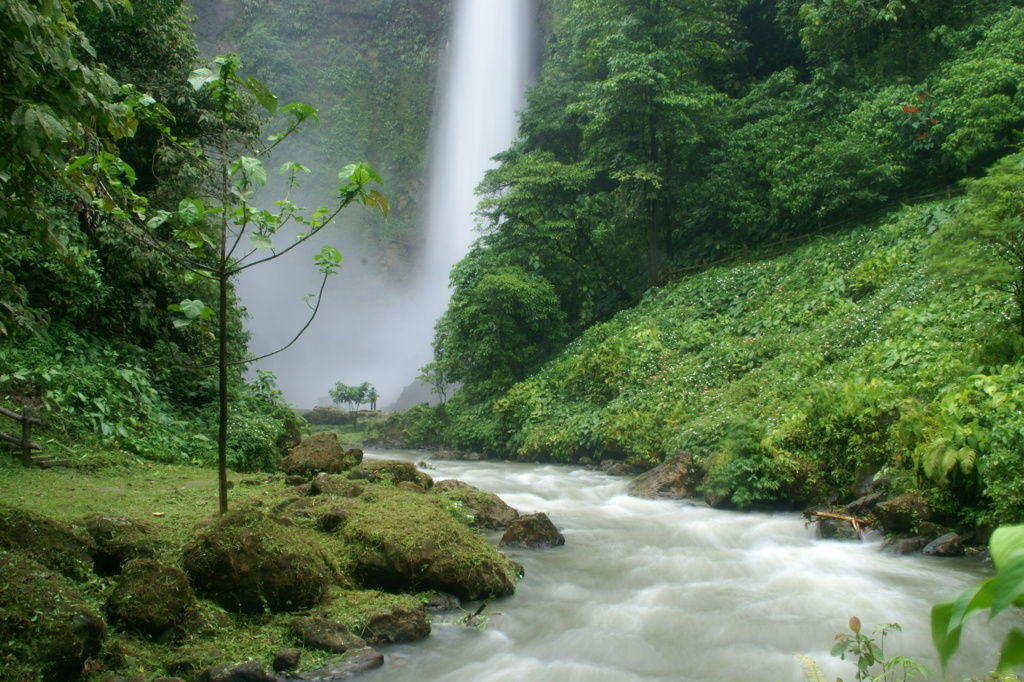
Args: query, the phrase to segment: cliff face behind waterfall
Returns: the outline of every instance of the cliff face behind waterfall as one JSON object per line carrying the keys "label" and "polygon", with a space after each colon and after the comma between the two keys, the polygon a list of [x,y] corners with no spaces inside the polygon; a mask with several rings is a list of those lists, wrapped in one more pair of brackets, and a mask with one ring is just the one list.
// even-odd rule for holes
{"label": "cliff face behind waterfall", "polygon": [[315,173],[306,187],[311,197],[331,192],[332,171],[354,161],[367,161],[383,176],[392,210],[388,220],[369,214],[345,222],[359,232],[376,269],[387,279],[407,278],[423,237],[415,222],[424,196],[422,191],[438,73],[448,41],[450,2],[379,0],[337,3],[320,0],[193,0],[197,20],[194,29],[203,52],[208,56],[227,51],[239,53],[247,73],[255,75],[285,102],[299,100],[318,107],[321,125],[304,136],[290,152],[324,177],[319,181]]}

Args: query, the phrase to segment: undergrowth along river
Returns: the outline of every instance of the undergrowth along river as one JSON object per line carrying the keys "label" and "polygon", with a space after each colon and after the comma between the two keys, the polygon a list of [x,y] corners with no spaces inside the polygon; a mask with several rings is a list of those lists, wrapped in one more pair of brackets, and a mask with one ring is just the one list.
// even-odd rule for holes
{"label": "undergrowth along river", "polygon": [[[491,603],[486,627],[479,629],[436,621],[429,639],[385,648],[386,666],[362,678],[369,682],[484,680],[580,682],[670,680],[681,682],[789,682],[803,679],[797,652],[819,662],[828,679],[853,679],[854,665],[828,656],[835,634],[846,630],[848,618],[856,614],[864,624],[898,622],[904,630],[885,639],[885,655],[908,655],[940,671],[930,640],[929,611],[934,603],[986,575],[985,567],[973,560],[880,554],[877,544],[815,540],[799,514],[716,511],[701,504],[636,499],[625,495],[628,479],[562,466],[486,461],[426,460],[433,479],[455,478],[496,493],[521,512],[546,511],[567,538],[565,546],[548,550],[513,550],[508,554],[526,568],[516,596]],[[949,680],[982,674],[995,665],[998,627],[989,632],[981,619],[965,632],[961,653],[954,659]],[[425,452],[368,452],[367,457],[384,456],[422,463]]]}

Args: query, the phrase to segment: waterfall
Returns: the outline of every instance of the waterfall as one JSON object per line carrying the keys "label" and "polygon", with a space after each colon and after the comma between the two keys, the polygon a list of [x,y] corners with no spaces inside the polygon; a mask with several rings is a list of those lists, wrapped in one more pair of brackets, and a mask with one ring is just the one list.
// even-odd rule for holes
{"label": "waterfall", "polygon": [[449,299],[448,278],[452,266],[463,257],[474,239],[476,197],[474,193],[486,170],[494,166],[491,157],[507,148],[517,134],[517,112],[525,105],[524,93],[535,70],[533,40],[536,8],[533,0],[454,0],[450,53],[441,88],[442,96],[433,136],[425,219],[427,236],[424,257],[410,304],[410,326],[405,338],[416,347],[410,350],[410,358],[416,358],[415,370],[430,361],[434,322],[442,315]]}
{"label": "waterfall", "polygon": [[[259,363],[258,367],[275,371],[286,399],[302,407],[312,407],[337,380],[353,385],[369,380],[381,394],[381,406],[388,410],[432,356],[433,327],[451,298],[447,287],[449,270],[466,252],[474,236],[475,189],[494,155],[507,148],[517,133],[517,110],[523,107],[525,90],[536,69],[536,0],[453,0],[451,31],[446,57],[439,74],[438,103],[434,117],[425,206],[421,219],[426,236],[424,250],[409,283],[401,286],[381,281],[352,239],[335,230],[312,244],[313,253],[324,242],[341,247],[345,257],[341,272],[328,283],[324,310],[292,350]],[[256,355],[268,352],[285,344],[308,318],[308,309],[299,302],[304,294],[315,290],[319,280],[315,269],[281,261],[240,278],[239,291],[254,320],[250,347]],[[428,399],[428,388],[420,392],[397,407]],[[394,189],[385,185],[386,196]]]}

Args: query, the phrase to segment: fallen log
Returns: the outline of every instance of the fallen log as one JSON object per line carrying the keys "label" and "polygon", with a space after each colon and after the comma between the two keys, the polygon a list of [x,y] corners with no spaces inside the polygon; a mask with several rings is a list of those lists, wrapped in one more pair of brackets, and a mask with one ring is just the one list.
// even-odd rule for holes
{"label": "fallen log", "polygon": [[825,512],[807,510],[803,512],[808,521],[821,518],[845,521],[850,523],[858,537],[862,537],[865,528],[870,527],[869,522],[863,519],[859,519],[855,517]]}

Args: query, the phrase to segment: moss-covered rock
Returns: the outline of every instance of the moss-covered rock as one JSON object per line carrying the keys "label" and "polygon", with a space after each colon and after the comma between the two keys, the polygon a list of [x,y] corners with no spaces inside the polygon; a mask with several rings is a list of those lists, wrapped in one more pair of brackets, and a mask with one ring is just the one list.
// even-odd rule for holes
{"label": "moss-covered rock", "polygon": [[366,641],[354,634],[343,624],[321,617],[308,617],[303,616],[292,619],[289,629],[299,643],[306,647],[334,653],[343,653],[351,649],[359,649],[366,646]]}
{"label": "moss-covered rock", "polygon": [[532,548],[561,546],[565,542],[564,537],[545,513],[536,513],[521,517],[511,524],[501,538],[499,546],[521,547]]}
{"label": "moss-covered rock", "polygon": [[0,551],[0,625],[0,640],[4,645],[10,679],[67,680],[77,679],[87,659],[98,655],[106,634],[106,624],[86,603],[76,591],[74,584],[58,572],[32,559],[14,552]]}
{"label": "moss-covered rock", "polygon": [[431,491],[456,504],[470,517],[470,525],[475,528],[486,530],[503,530],[519,517],[519,513],[496,495],[455,479],[446,479],[435,484]]}
{"label": "moss-covered rock", "polygon": [[0,548],[18,552],[76,581],[86,581],[92,574],[94,543],[86,536],[79,535],[68,525],[59,523],[36,513],[10,506],[0,505]]}
{"label": "moss-covered rock", "polygon": [[293,448],[292,452],[279,464],[279,468],[287,474],[298,475],[311,475],[319,472],[338,473],[348,470],[360,464],[363,454],[359,449],[345,449],[340,442],[337,435],[331,432],[325,432],[309,437]]}
{"label": "moss-covered rock", "polygon": [[309,491],[311,495],[332,495],[352,498],[357,497],[364,491],[366,483],[360,480],[352,480],[340,475],[320,472],[311,483]]}
{"label": "moss-covered rock", "polygon": [[368,643],[398,642],[407,642],[427,637],[431,631],[430,621],[422,604],[413,607],[403,604],[394,604],[388,608],[383,609],[369,616],[364,627],[363,636]]}
{"label": "moss-covered rock", "polygon": [[268,609],[272,611],[296,610],[312,606],[320,601],[331,581],[332,571],[328,561],[308,532],[285,519],[265,513],[255,508],[247,508],[227,513],[199,532],[183,549],[184,565],[197,591],[209,597],[227,610],[255,613]]}
{"label": "moss-covered rock", "polygon": [[410,462],[398,460],[375,460],[365,462],[349,471],[347,476],[351,479],[398,484],[402,482],[413,483],[426,490],[433,486],[433,481],[430,476],[418,470],[415,465]]}
{"label": "moss-covered rock", "polygon": [[124,564],[132,559],[141,558],[153,559],[170,549],[170,543],[161,537],[161,530],[151,525],[127,517],[96,513],[75,521],[73,525],[84,529],[93,540],[96,548],[93,554],[93,569],[96,574],[102,576],[110,576],[120,574]]}
{"label": "moss-covered rock", "polygon": [[511,563],[480,536],[453,518],[439,498],[390,487],[377,487],[368,490],[348,512],[347,520],[338,531],[351,549],[355,573],[364,585],[392,592],[428,590],[440,590],[467,599],[512,594],[516,586],[516,572]]}
{"label": "moss-covered rock", "polygon": [[872,510],[882,527],[890,531],[904,531],[912,529],[922,522],[930,520],[932,515],[931,509],[924,497],[918,494],[911,493],[898,496],[879,503]]}
{"label": "moss-covered rock", "polygon": [[127,630],[141,633],[162,641],[169,640],[184,632],[188,622],[194,615],[195,601],[188,577],[180,568],[166,565],[152,559],[134,559],[125,564],[120,580],[108,599],[106,607],[111,621],[121,623]]}
{"label": "moss-covered rock", "polygon": [[653,469],[640,475],[629,484],[628,494],[635,497],[648,498],[681,499],[697,496],[697,490],[703,479],[703,472],[695,462],[692,453],[680,452],[668,458]]}

